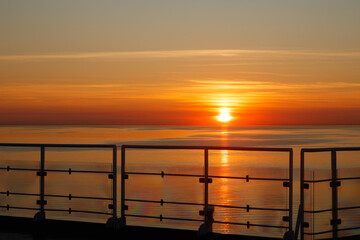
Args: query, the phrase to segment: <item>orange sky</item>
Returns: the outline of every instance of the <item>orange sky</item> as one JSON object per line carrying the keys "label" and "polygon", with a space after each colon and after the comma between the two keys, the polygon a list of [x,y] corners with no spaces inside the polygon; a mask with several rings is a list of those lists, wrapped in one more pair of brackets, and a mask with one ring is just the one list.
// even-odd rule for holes
{"label": "orange sky", "polygon": [[[4,38],[0,44],[0,124],[14,124],[37,125],[47,124],[106,125],[220,125],[216,118],[221,108],[227,108],[232,116],[231,125],[360,124],[360,33],[353,29],[359,29],[359,2],[349,2],[340,6],[335,1],[317,2],[282,4],[259,0],[253,3],[201,1],[207,8],[191,1],[161,4],[161,12],[157,7],[161,1],[155,1],[152,6],[145,2],[141,6],[131,3],[102,4],[92,1],[84,7],[70,2],[40,4],[37,0],[31,5],[21,6],[14,3],[1,3],[0,9],[0,29]],[[274,14],[265,11],[270,6]],[[120,11],[115,15],[105,14]],[[107,16],[101,19],[98,15]]]}

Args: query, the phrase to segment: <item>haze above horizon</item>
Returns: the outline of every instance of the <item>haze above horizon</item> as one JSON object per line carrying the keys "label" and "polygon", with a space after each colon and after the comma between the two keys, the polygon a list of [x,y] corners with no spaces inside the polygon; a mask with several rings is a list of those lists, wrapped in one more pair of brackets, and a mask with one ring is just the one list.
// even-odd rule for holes
{"label": "haze above horizon", "polygon": [[1,33],[0,50],[0,124],[38,125],[45,124],[91,125],[211,125],[229,124],[234,126],[253,125],[355,125],[360,123],[360,16],[360,2],[355,0],[343,1],[324,0],[295,2],[271,0],[237,1],[200,0],[167,1],[163,0],[105,1],[45,1],[35,0],[31,1],[0,1],[0,29]]}

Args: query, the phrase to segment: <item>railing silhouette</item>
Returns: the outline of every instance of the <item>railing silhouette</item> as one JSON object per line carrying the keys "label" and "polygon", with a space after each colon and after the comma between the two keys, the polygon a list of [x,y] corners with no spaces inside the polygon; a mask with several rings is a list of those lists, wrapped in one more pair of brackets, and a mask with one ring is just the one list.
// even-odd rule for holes
{"label": "railing silhouette", "polygon": [[[39,193],[25,193],[9,191],[0,192],[0,194],[8,196],[12,195],[25,196],[38,196],[39,198],[35,203],[40,206],[37,208],[32,208],[20,206],[12,206],[8,204],[0,207],[8,210],[13,209],[31,210],[40,211],[35,214],[34,218],[36,221],[45,219],[45,212],[49,212],[54,211],[58,212],[79,213],[109,215],[109,224],[113,224],[116,223],[117,215],[117,145],[95,144],[28,144],[6,143],[0,143],[0,147],[15,147],[34,148],[38,148],[40,152],[40,168],[22,168],[12,167],[9,165],[6,167],[1,167],[0,170],[5,171],[25,171],[36,172],[36,174],[40,179]],[[45,187],[47,172],[58,172],[72,174],[82,173],[97,174],[107,174],[109,179],[112,179],[112,198],[85,196],[78,196],[70,194],[68,195],[46,194]],[[86,148],[91,149],[95,148],[100,149],[112,149],[113,154],[112,171],[96,171],[65,169],[51,169],[45,168],[46,159],[45,154],[47,148]],[[55,198],[78,199],[101,200],[110,202],[108,208],[112,210],[112,213],[86,210],[79,210],[70,208],[66,209],[58,209],[44,208],[47,204],[46,198],[50,198]]]}
{"label": "railing silhouette", "polygon": [[[122,145],[121,150],[121,210],[122,222],[126,223],[126,217],[152,218],[152,219],[167,220],[192,221],[203,222],[198,232],[200,235],[212,231],[212,224],[214,223],[234,225],[241,225],[249,227],[251,226],[271,228],[286,229],[292,233],[292,218],[293,186],[293,152],[291,148],[255,148],[233,147],[221,147],[187,146],[160,146],[138,145]],[[288,187],[289,198],[288,207],[284,209],[257,207],[243,206],[223,205],[209,204],[209,193],[208,186],[212,181],[213,177],[214,178],[242,179],[247,181],[251,180],[268,181],[283,181],[283,187]],[[212,150],[250,151],[263,152],[285,152],[289,153],[289,178],[264,178],[250,177],[247,175],[246,177],[228,176],[217,176],[209,175],[209,151]],[[125,193],[126,185],[126,181],[129,177],[129,175],[153,175],[162,177],[167,176],[188,177],[199,178],[199,182],[204,184],[204,203],[165,201],[163,199],[153,200],[135,199],[127,198]],[[168,173],[162,172],[142,172],[126,171],[126,149],[146,149],[197,150],[204,150],[204,162],[203,169],[204,173],[199,175],[197,174]],[[273,211],[284,211],[289,213],[283,217],[283,221],[288,222],[287,226],[283,226],[263,224],[256,224],[248,222],[240,222],[218,221],[212,217],[215,207],[252,210]],[[159,216],[134,214],[129,214],[125,211],[128,210],[127,202],[159,203],[162,207],[165,204],[203,206],[204,208],[199,214],[204,216],[204,220],[188,218],[166,217],[160,214]]]}
{"label": "railing silhouette", "polygon": [[[311,148],[301,149],[301,157],[300,180],[301,184],[300,191],[300,207],[301,221],[300,236],[302,240],[303,240],[305,235],[320,235],[328,233],[332,233],[332,238],[337,239],[339,231],[346,231],[351,230],[360,229],[360,226],[356,227],[346,228],[339,228],[340,223],[341,225],[341,220],[338,216],[338,212],[343,210],[356,209],[360,209],[360,206],[340,207],[338,205],[338,189],[341,185],[341,181],[344,181],[360,179],[360,177],[338,178],[337,157],[337,152],[356,151],[360,151],[360,147],[344,147],[342,148]],[[305,179],[305,153],[314,153],[316,152],[327,152],[331,153],[331,178],[327,179],[315,180],[311,180]],[[309,183],[315,184],[321,182],[329,182],[331,189],[331,198],[332,206],[330,209],[314,210],[304,210],[304,198],[305,192],[309,187]],[[309,227],[309,223],[304,221],[304,213],[310,213],[312,214],[323,213],[326,212],[332,212],[332,218],[328,225],[332,225],[332,230],[323,231],[319,232],[305,232],[304,229]]]}
{"label": "railing silhouette", "polygon": [[[287,229],[291,236],[293,227],[293,150],[289,148],[255,148],[233,147],[189,146],[162,146],[140,145],[121,145],[121,166],[120,179],[121,183],[120,190],[121,195],[119,204],[117,199],[118,191],[117,180],[118,174],[117,165],[118,146],[113,144],[34,144],[0,143],[0,147],[38,148],[40,154],[39,167],[31,168],[14,167],[10,165],[0,167],[0,171],[34,172],[39,179],[38,193],[29,193],[12,191],[8,190],[0,192],[0,195],[7,196],[13,195],[22,196],[33,196],[38,197],[36,202],[39,207],[29,207],[6,204],[0,207],[8,210],[12,209],[33,210],[38,211],[34,217],[35,221],[45,219],[45,212],[56,211],[60,212],[97,214],[109,216],[107,224],[115,228],[126,226],[126,217],[149,218],[165,220],[193,221],[202,224],[198,233],[212,232],[212,223],[235,225],[262,227],[270,228]],[[327,233],[332,233],[333,238],[337,238],[340,231],[360,229],[360,227],[340,228],[341,222],[338,212],[343,210],[360,209],[359,205],[342,207],[338,207],[338,187],[342,185],[340,181],[359,180],[360,177],[338,177],[337,168],[337,152],[352,151],[360,151],[360,146],[350,148],[311,148],[301,149],[300,176],[300,205],[298,218],[300,223],[300,236],[303,240],[305,235],[319,235]],[[265,181],[278,181],[283,182],[283,187],[288,188],[289,199],[287,208],[279,208],[225,205],[219,204],[209,204],[209,186],[215,178],[219,178]],[[265,152],[283,152],[289,154],[289,178],[272,178],[244,176],[222,176],[209,174],[209,152],[216,150],[244,151]],[[149,175],[158,176],[198,178],[200,183],[203,183],[204,199],[203,203],[197,203],[181,201],[167,201],[163,199],[157,199],[147,200],[127,197],[125,192],[128,175]],[[171,173],[162,171],[158,172],[150,172],[128,171],[126,167],[127,162],[126,155],[126,149],[147,149],[196,150],[203,150],[203,174],[195,174]],[[45,189],[47,172],[55,172],[73,174],[79,174],[83,173],[108,175],[112,183],[112,197],[107,197],[53,194],[47,194]],[[45,167],[46,158],[45,154],[48,148],[69,148],[110,149],[112,153],[112,171],[101,171],[65,169],[50,169]],[[237,209],[268,211],[278,211],[287,213],[282,220],[288,223],[287,226],[260,224],[245,222],[219,221],[213,217],[214,207]],[[199,206],[204,209],[199,213],[204,219],[196,219],[180,217],[171,217],[160,215],[155,216],[151,215],[131,214],[127,213],[127,202],[157,203],[162,206],[166,204]],[[310,183],[315,184],[319,182],[329,182],[331,190],[332,207],[328,209],[314,210],[304,210],[304,194]],[[331,178],[316,180],[305,179],[305,154],[310,154],[316,152],[331,152]],[[71,209],[54,209],[46,207],[48,198],[83,199],[109,201],[108,208],[112,212]],[[332,230],[317,232],[305,232],[304,229],[310,224],[304,221],[304,213],[317,214],[324,212],[332,212],[332,218],[328,225],[332,225]],[[118,218],[118,205],[120,209],[120,218]]]}

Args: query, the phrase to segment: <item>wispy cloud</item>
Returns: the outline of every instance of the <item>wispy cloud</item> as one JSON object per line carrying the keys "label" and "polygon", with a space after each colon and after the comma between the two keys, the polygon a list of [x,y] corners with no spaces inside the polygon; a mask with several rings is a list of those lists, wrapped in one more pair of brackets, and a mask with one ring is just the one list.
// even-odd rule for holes
{"label": "wispy cloud", "polygon": [[233,90],[238,89],[247,90],[251,89],[255,91],[266,91],[270,89],[275,90],[297,89],[322,90],[334,89],[351,88],[360,88],[360,83],[352,82],[315,82],[311,83],[307,82],[302,83],[282,82],[260,81],[250,81],[246,80],[232,81],[223,80],[225,81],[217,80],[189,80],[189,82],[196,84],[204,88],[213,89],[224,88],[228,88]]}
{"label": "wispy cloud", "polygon": [[[189,80],[191,86],[181,92],[188,92],[189,97],[181,99],[183,102],[200,103],[209,106],[217,106],[235,108],[250,106],[286,107],[293,106],[303,107],[308,104],[313,104],[325,106],[345,105],[358,106],[360,89],[360,83],[352,82],[281,82],[262,81],[236,80],[227,81],[203,79],[205,80]],[[190,96],[197,94],[196,98]]]}
{"label": "wispy cloud", "polygon": [[230,49],[216,49],[212,50],[182,50],[160,51],[119,51],[97,52],[67,53],[36,54],[30,55],[4,55],[0,56],[0,61],[31,61],[50,60],[73,59],[105,59],[150,58],[176,58],[199,57],[238,57],[250,55],[259,55],[260,58],[263,54],[270,55],[293,56],[333,57],[360,57],[360,51],[320,51],[298,50],[252,50]]}

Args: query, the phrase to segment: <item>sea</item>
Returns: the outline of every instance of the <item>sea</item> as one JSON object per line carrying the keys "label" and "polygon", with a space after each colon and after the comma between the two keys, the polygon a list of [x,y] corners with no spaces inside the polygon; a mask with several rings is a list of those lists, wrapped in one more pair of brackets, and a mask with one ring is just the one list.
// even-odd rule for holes
{"label": "sea", "polygon": [[[84,144],[118,144],[118,159],[120,159],[120,145],[195,146],[209,146],[263,148],[293,148],[293,226],[295,227],[299,204],[300,149],[305,148],[360,147],[360,126],[224,126],[0,126],[0,143]],[[285,183],[289,177],[289,152],[275,152],[220,150],[209,150],[208,155],[209,172],[212,182],[208,184],[208,204],[213,207],[213,232],[270,237],[281,237],[287,231],[289,208],[289,189]],[[126,149],[126,170],[129,174],[125,182],[126,215],[126,224],[131,225],[197,230],[205,217],[201,215],[205,199],[204,184],[198,177],[204,174],[204,150],[192,149]],[[73,170],[73,173],[48,171],[45,180],[45,194],[67,196],[91,196],[99,199],[52,197],[46,197],[47,203],[45,207],[47,218],[81,221],[104,222],[111,216],[110,201],[112,197],[112,181],[107,174],[78,172],[76,170],[112,172],[112,149],[64,148],[48,147],[45,153],[45,169]],[[40,165],[40,152],[38,148],[20,147],[0,147],[0,197],[0,215],[33,217],[36,212],[38,196],[40,181],[35,171],[5,171],[8,166],[12,168],[38,169]],[[332,211],[325,211],[331,208],[331,188],[327,179],[331,179],[331,152],[305,153],[305,180],[311,181],[305,192],[305,221],[310,224],[305,230],[307,239],[319,239],[331,237],[331,227]],[[348,236],[360,233],[360,179],[360,151],[337,152],[338,177],[344,179],[338,189],[339,216],[341,220],[339,236]],[[29,195],[6,195],[6,191],[24,193]],[[118,179],[118,199],[120,199],[121,185]],[[6,205],[14,207],[7,210]],[[94,213],[86,213],[81,211],[91,211]],[[120,163],[117,169],[121,172]],[[122,214],[118,207],[118,215]]]}

